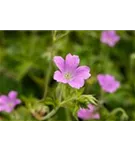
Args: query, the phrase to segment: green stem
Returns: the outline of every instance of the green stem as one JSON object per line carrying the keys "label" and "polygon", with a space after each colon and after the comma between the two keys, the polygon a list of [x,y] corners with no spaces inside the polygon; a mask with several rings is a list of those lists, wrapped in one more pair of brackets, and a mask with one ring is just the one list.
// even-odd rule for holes
{"label": "green stem", "polygon": [[47,95],[49,82],[50,81],[50,77],[52,69],[52,63],[53,53],[51,49],[51,54],[50,59],[51,59],[49,63],[49,67],[47,73],[45,81],[45,89],[43,99],[45,99]]}
{"label": "green stem", "polygon": [[100,57],[100,62],[103,66],[104,64],[105,57],[104,50],[103,46],[104,46],[101,42],[100,49],[100,55],[99,53]]}
{"label": "green stem", "polygon": [[105,100],[104,99],[104,92],[101,88],[100,93],[100,103],[101,105],[104,104]]}
{"label": "green stem", "polygon": [[[53,48],[52,46],[50,53],[50,59],[49,66],[46,77],[45,82],[45,90],[44,91],[43,100],[46,98],[48,90],[49,80],[50,82],[50,77],[52,70],[52,66],[53,52]],[[53,45],[52,43],[53,46],[56,40],[56,32],[58,31],[54,31],[53,34],[53,38],[52,36],[53,41]]]}
{"label": "green stem", "polygon": [[58,37],[57,36],[57,40],[61,39],[62,38],[68,34],[69,32],[70,31],[66,31],[65,33]]}
{"label": "green stem", "polygon": [[101,57],[100,61],[102,65],[103,66],[107,66],[103,69],[105,70],[102,70],[102,72],[106,72],[108,69],[108,63],[105,62],[108,62],[109,54],[110,51],[109,46],[107,49],[106,45],[105,45],[101,43],[100,48],[100,59]]}
{"label": "green stem", "polygon": [[55,115],[59,108],[61,107],[70,101],[73,101],[71,100],[75,99],[75,97],[73,98],[71,98],[60,103],[60,105],[54,109],[44,117],[40,119],[42,120],[46,120],[50,118],[54,115]]}
{"label": "green stem", "polygon": [[126,119],[128,119],[128,115],[126,114],[125,110],[124,110],[121,108],[117,108],[113,110],[110,114],[110,115],[114,115],[118,113],[119,112],[121,112]]}
{"label": "green stem", "polygon": [[116,114],[117,112],[121,112],[125,114],[125,111],[121,108],[117,108],[115,109],[110,113],[112,114]]}
{"label": "green stem", "polygon": [[60,107],[59,106],[54,109],[43,118],[42,119],[42,120],[46,120],[50,118],[54,115],[55,115],[58,110]]}
{"label": "green stem", "polygon": [[69,99],[62,102],[61,102],[60,106],[62,106],[71,101],[75,99],[77,97],[72,97],[74,98],[69,98]]}
{"label": "green stem", "polygon": [[[45,89],[43,97],[43,101],[45,99],[47,95],[49,82],[52,69],[52,64],[53,54],[54,56],[53,51],[54,47],[52,47],[50,54],[51,53],[50,59],[51,59],[49,63],[49,66],[47,75],[45,81]],[[58,40],[62,38],[68,34],[70,32],[68,31],[60,36],[58,38],[56,34],[58,33],[57,32],[56,30],[52,32],[52,36],[53,44],[52,45],[54,46],[54,43]]]}
{"label": "green stem", "polygon": [[55,29],[52,33],[53,39],[53,43],[57,40],[56,37],[56,35],[57,31]]}
{"label": "green stem", "polygon": [[101,87],[100,94],[100,98],[102,101],[104,96],[104,92]]}
{"label": "green stem", "polygon": [[66,97],[66,85],[64,83],[62,86],[61,92],[62,90],[62,96],[64,100]]}
{"label": "green stem", "polygon": [[70,112],[67,108],[65,110],[67,121],[71,121],[71,117]]}
{"label": "green stem", "polygon": [[129,72],[128,70],[129,74],[128,72],[129,77],[129,80],[132,86],[134,83],[134,60],[131,56],[130,61]]}
{"label": "green stem", "polygon": [[60,88],[59,101],[61,102],[65,97],[65,90],[64,92],[65,88],[65,85],[64,84],[60,84]]}

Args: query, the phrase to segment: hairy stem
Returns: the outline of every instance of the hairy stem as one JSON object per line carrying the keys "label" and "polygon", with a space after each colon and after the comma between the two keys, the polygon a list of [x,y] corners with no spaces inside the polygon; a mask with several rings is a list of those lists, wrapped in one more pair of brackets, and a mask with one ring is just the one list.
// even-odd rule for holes
{"label": "hairy stem", "polygon": [[56,40],[56,31],[54,31],[52,36],[54,37],[52,37],[53,41],[52,47],[50,53],[50,58],[49,65],[46,77],[45,82],[45,88],[44,92],[43,99],[45,99],[47,95],[49,82],[50,81],[50,77],[52,70],[52,66],[53,52],[53,47]]}
{"label": "hairy stem", "polygon": [[118,108],[114,109],[111,113],[111,114],[115,114],[119,112],[121,112],[125,114],[125,111],[121,108]]}
{"label": "hairy stem", "polygon": [[128,119],[128,115],[126,113],[124,109],[120,108],[117,108],[113,110],[110,114],[110,115],[114,115],[118,113],[119,112],[121,112],[126,119]]}
{"label": "hairy stem", "polygon": [[50,118],[54,115],[56,114],[56,113],[59,109],[61,107],[67,103],[73,100],[74,99],[76,98],[74,97],[75,98],[71,98],[67,100],[65,100],[62,102],[61,102],[59,106],[54,109],[44,117],[40,120],[46,120]]}
{"label": "hairy stem", "polygon": [[50,82],[50,77],[52,69],[52,63],[53,53],[51,49],[51,53],[49,65],[46,77],[45,82],[45,89],[43,99],[45,99],[47,95],[49,82]]}
{"label": "hairy stem", "polygon": [[57,107],[54,109],[43,118],[41,119],[43,120],[47,120],[52,117],[52,116],[56,114],[56,113],[60,107]]}
{"label": "hairy stem", "polygon": [[54,47],[54,43],[58,40],[66,36],[69,32],[70,31],[65,31],[67,32],[58,37],[57,37],[56,33],[57,35],[57,31],[56,30],[52,32],[52,41],[53,41],[51,50],[50,55],[51,53],[50,58],[49,66],[45,81],[45,89],[43,97],[43,100],[46,98],[48,90],[49,80],[50,82],[50,77],[52,69],[52,61],[54,53],[54,49],[53,51]]}

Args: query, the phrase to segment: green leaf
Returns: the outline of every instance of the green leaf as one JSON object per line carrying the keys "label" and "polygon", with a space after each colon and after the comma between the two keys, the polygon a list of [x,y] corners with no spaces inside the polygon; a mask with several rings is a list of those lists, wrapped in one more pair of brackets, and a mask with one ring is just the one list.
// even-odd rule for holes
{"label": "green leaf", "polygon": [[97,105],[97,101],[96,98],[91,95],[81,95],[79,98],[79,103],[80,101],[83,105],[83,102],[85,106],[86,104],[86,106],[90,103],[96,105]]}
{"label": "green leaf", "polygon": [[100,115],[100,119],[101,117],[103,121],[104,120],[110,119],[109,115],[109,111],[104,107],[103,106],[99,106],[99,109],[98,110]]}
{"label": "green leaf", "polygon": [[23,107],[19,107],[10,114],[12,115],[10,115],[12,120],[19,121],[24,121],[35,120],[31,113],[27,108]]}
{"label": "green leaf", "polygon": [[84,91],[85,88],[84,87],[78,90],[75,90],[75,94],[78,96],[82,95]]}
{"label": "green leaf", "polygon": [[30,76],[35,83],[37,83],[42,89],[44,86],[44,79],[42,78],[40,78],[34,75],[30,74],[29,76]]}
{"label": "green leaf", "polygon": [[20,83],[15,80],[11,78],[4,75],[4,73],[2,74],[0,74],[0,94],[3,94],[1,93],[6,94],[11,90],[15,90],[19,92],[17,93],[20,93],[22,88],[20,84],[18,84]]}
{"label": "green leaf", "polygon": [[42,102],[46,105],[50,105],[54,107],[58,106],[60,104],[59,100],[55,99],[56,100],[52,99],[54,98],[48,97]]}
{"label": "green leaf", "polygon": [[63,90],[65,92],[62,87],[66,85],[61,85],[63,84],[59,83],[56,88],[56,90],[55,94],[56,98],[60,100],[61,102],[61,100],[63,97],[62,98],[63,94]]}
{"label": "green leaf", "polygon": [[48,121],[55,121],[59,122],[68,121],[72,121],[71,114],[71,113],[68,109],[62,108],[60,108],[53,118],[52,118]]}
{"label": "green leaf", "polygon": [[73,109],[72,113],[76,120],[78,120],[77,113],[80,108],[80,106],[79,105],[75,105]]}
{"label": "green leaf", "polygon": [[17,79],[20,80],[27,74],[29,70],[32,66],[32,62],[23,62],[22,64],[17,67]]}
{"label": "green leaf", "polygon": [[29,97],[21,96],[21,99],[22,101],[29,110],[30,112],[32,110],[37,103],[39,103],[39,100],[31,95]]}
{"label": "green leaf", "polygon": [[110,117],[113,116],[119,117],[118,121],[119,119],[122,120],[128,120],[128,116],[123,108],[116,108],[110,113]]}
{"label": "green leaf", "polygon": [[24,103],[32,103],[38,100],[37,98],[33,97],[33,95],[29,95],[29,97],[23,96],[22,94],[21,99]]}
{"label": "green leaf", "polygon": [[54,40],[58,40],[64,37],[68,34],[69,34],[70,31],[58,31],[60,32],[56,32],[55,35]]}

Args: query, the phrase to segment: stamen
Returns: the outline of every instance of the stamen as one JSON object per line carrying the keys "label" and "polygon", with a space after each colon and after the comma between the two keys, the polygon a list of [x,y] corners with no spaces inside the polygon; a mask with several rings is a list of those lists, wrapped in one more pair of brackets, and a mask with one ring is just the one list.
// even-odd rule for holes
{"label": "stamen", "polygon": [[65,76],[64,74],[65,79],[70,80],[72,77],[70,73],[65,73]]}
{"label": "stamen", "polygon": [[8,103],[8,106],[11,107],[13,106],[13,103]]}

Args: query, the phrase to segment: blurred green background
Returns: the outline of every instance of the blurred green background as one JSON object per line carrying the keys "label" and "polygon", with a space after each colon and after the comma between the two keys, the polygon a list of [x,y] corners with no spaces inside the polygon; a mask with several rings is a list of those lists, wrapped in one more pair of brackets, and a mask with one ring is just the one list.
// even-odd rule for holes
{"label": "blurred green background", "polygon": [[[97,74],[102,73],[107,73],[115,76],[117,80],[121,81],[121,86],[115,93],[111,94],[105,93],[104,98],[106,101],[105,106],[108,111],[110,111],[118,107],[122,107],[127,113],[129,117],[129,120],[135,120],[135,81],[134,77],[135,73],[135,31],[117,31],[117,33],[120,37],[120,41],[112,48],[100,42],[101,31],[57,31],[57,36],[68,33],[54,44],[52,44],[52,31],[0,31],[0,94],[7,94],[11,90],[17,90],[20,95],[30,96],[31,95],[39,99],[43,96],[45,75],[47,75],[49,62],[52,54],[57,55],[64,57],[69,53],[79,55],[81,61],[81,65],[88,65],[91,69],[91,73],[92,75],[85,85],[85,89],[84,93],[93,94],[99,100],[101,88],[98,83],[96,78]],[[50,73],[49,91],[48,95],[52,95],[53,92],[57,84],[53,79],[53,74],[56,69],[54,64]],[[101,120],[105,120],[104,115],[105,112],[101,110],[102,115]]]}

